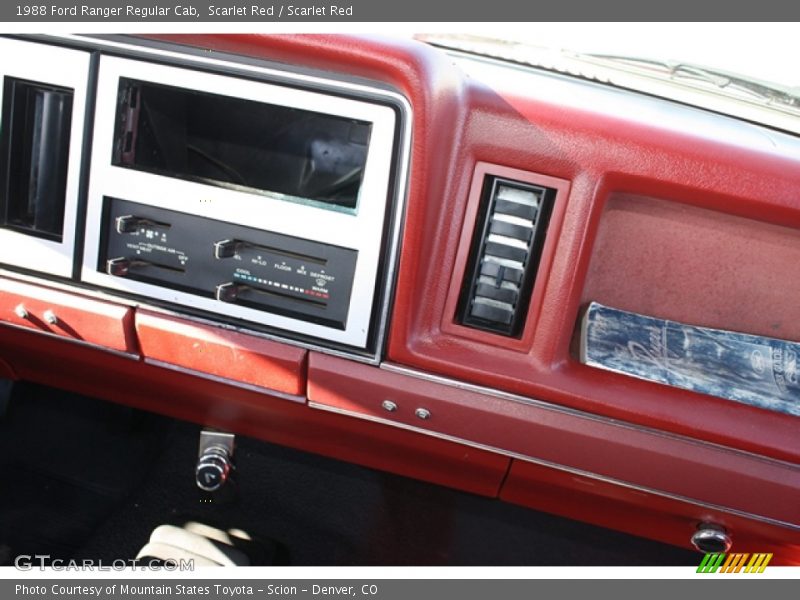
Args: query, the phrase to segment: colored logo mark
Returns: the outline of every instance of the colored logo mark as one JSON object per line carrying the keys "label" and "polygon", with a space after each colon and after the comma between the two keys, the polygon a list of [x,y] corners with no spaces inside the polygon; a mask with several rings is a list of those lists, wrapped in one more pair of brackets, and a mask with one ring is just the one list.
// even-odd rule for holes
{"label": "colored logo mark", "polygon": [[697,573],[763,573],[773,556],[773,553],[733,553],[729,554],[723,553],[708,553],[704,557],[697,569]]}

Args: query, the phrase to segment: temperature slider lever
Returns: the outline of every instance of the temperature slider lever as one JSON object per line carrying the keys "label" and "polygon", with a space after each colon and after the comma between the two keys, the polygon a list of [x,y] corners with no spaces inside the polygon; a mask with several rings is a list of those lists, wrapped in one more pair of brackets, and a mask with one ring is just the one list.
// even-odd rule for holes
{"label": "temperature slider lever", "polygon": [[217,285],[215,289],[215,299],[222,302],[235,303],[240,293],[245,290],[250,289],[249,286],[230,282]]}

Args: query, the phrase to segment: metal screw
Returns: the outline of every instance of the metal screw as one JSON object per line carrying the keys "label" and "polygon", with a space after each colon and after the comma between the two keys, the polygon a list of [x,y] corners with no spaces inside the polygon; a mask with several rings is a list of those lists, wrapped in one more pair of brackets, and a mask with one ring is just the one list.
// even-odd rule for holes
{"label": "metal screw", "polygon": [[390,400],[384,400],[382,403],[382,407],[387,411],[389,412],[393,412],[397,411],[398,407],[396,403]]}
{"label": "metal screw", "polygon": [[415,411],[415,415],[419,418],[425,420],[430,419],[431,415],[430,411],[424,408],[417,408]]}
{"label": "metal screw", "polygon": [[58,318],[55,313],[51,310],[46,310],[43,315],[44,319],[47,323],[51,325],[55,325],[58,321]]}
{"label": "metal screw", "polygon": [[14,312],[19,319],[27,319],[29,315],[28,311],[27,310],[23,304],[20,304],[15,307]]}

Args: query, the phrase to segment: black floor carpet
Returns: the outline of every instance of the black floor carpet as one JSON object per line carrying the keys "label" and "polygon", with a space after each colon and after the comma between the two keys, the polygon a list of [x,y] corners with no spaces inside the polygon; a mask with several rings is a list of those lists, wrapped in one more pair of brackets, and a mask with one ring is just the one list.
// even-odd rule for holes
{"label": "black floor carpet", "polygon": [[34,385],[17,384],[10,412],[0,424],[0,469],[9,483],[0,494],[0,565],[21,553],[49,554],[61,558],[91,558],[109,560],[134,557],[157,525],[195,520],[226,528],[238,527],[256,538],[274,540],[282,547],[278,562],[295,565],[695,565],[698,555],[687,551],[492,500],[244,438],[237,438],[235,498],[211,501],[194,487],[193,470],[197,451],[198,427]]}
{"label": "black floor carpet", "polygon": [[19,554],[48,554],[55,558],[71,558],[113,511],[121,509],[134,490],[143,482],[149,468],[161,451],[162,433],[170,426],[168,421],[146,413],[32,385],[18,384],[14,387],[8,412],[0,422],[0,468],[4,481],[0,494],[0,564]]}

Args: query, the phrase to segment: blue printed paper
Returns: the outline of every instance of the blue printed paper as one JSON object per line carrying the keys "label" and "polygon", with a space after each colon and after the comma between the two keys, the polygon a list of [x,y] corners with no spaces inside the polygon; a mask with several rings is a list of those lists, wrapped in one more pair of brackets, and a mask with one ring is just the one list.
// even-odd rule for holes
{"label": "blue printed paper", "polygon": [[800,386],[798,382],[798,360],[800,345],[795,342],[689,325],[611,308],[592,302],[584,318],[581,345],[581,361],[588,365],[676,387],[712,395],[774,411],[800,416]]}

